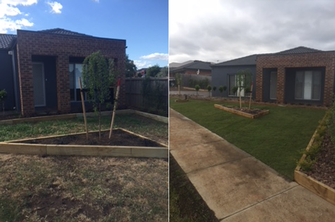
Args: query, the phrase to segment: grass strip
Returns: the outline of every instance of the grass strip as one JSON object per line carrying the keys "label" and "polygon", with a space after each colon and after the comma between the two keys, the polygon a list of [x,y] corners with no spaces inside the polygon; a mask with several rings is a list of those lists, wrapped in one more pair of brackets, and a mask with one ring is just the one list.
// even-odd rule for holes
{"label": "grass strip", "polygon": [[[54,135],[59,135],[72,133],[85,132],[84,123],[83,118],[78,118],[74,119],[68,120],[63,120],[45,121],[34,123],[23,123],[11,125],[2,125],[0,128],[0,142],[5,141],[23,138],[28,138],[41,136]],[[137,133],[141,134],[145,136],[155,135],[162,138],[166,138],[168,133],[167,124],[163,123],[144,117],[134,114],[123,114],[115,116],[115,121],[114,128],[121,127]],[[89,131],[98,130],[98,116],[92,117],[87,117],[88,127]],[[101,118],[102,129],[109,129],[111,116],[105,116]]]}

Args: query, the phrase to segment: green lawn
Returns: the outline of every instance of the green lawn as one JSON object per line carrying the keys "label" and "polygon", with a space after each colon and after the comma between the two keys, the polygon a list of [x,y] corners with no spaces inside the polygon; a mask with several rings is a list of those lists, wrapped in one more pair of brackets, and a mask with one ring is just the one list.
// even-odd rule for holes
{"label": "green lawn", "polygon": [[258,108],[270,110],[270,114],[254,120],[239,116],[214,108],[214,104],[219,102],[209,101],[192,100],[186,103],[177,103],[171,100],[170,107],[210,130],[258,159],[271,167],[284,176],[292,180],[295,167],[313,134],[319,122],[323,117],[326,111],[320,109],[271,106],[255,106]]}
{"label": "green lawn", "polygon": [[[43,121],[35,123],[23,123],[12,125],[0,125],[0,142],[5,141],[24,138],[29,137],[34,137],[52,135],[58,135],[72,133],[85,132],[84,123],[83,118],[77,118],[75,119],[67,120],[63,120]],[[136,133],[146,136],[151,137],[155,137],[151,139],[159,140],[159,142],[167,143],[167,137],[168,129],[167,124],[150,119],[139,115],[133,114],[123,114],[115,116],[114,128],[118,127],[127,129]],[[88,129],[89,131],[98,130],[98,116],[92,117],[87,117]],[[101,118],[102,125],[102,129],[109,129],[110,125],[111,117],[109,116],[105,116]]]}

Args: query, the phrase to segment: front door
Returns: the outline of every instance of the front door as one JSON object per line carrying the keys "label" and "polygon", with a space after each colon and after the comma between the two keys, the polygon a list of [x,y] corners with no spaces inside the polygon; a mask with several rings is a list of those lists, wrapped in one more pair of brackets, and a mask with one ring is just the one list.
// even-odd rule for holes
{"label": "front door", "polygon": [[34,97],[34,101],[35,107],[47,106],[46,105],[45,86],[45,84],[44,67],[43,63],[33,63],[33,83]]}
{"label": "front door", "polygon": [[277,98],[276,99],[277,93],[277,73],[276,71],[272,71],[270,74],[270,99],[272,100],[276,100]]}

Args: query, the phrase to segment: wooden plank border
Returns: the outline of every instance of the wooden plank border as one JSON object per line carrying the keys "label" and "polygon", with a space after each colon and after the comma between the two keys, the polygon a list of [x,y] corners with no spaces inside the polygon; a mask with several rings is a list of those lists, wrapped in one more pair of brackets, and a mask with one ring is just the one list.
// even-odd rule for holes
{"label": "wooden plank border", "polygon": [[258,118],[267,114],[271,111],[268,110],[263,110],[261,113],[255,114],[246,113],[238,110],[223,106],[218,104],[214,104],[214,107],[231,113],[248,118],[253,119]]}
{"label": "wooden plank border", "polygon": [[[300,164],[306,158],[306,154],[303,154],[294,172],[294,180],[299,184],[322,198],[335,205],[335,190],[332,188],[320,182],[309,176],[301,171],[299,170],[301,169]],[[322,126],[326,119],[327,113],[326,113],[319,125],[315,131],[306,149],[307,152],[313,144],[315,138],[318,133],[319,128]]]}
{"label": "wooden plank border", "polygon": [[[15,140],[4,142],[0,142],[0,153],[26,154],[35,155],[47,155],[86,156],[99,156],[122,157],[135,157],[158,158],[168,158],[168,149],[166,144],[159,143],[155,141],[154,142],[158,143],[161,147],[147,147],[121,146],[81,145],[65,145],[43,144],[30,144],[24,143],[25,141],[52,138],[58,138],[64,136],[86,134],[84,133],[75,133],[66,135],[52,136]],[[118,128],[119,129],[147,140],[152,140],[141,135],[136,134],[127,130]]]}

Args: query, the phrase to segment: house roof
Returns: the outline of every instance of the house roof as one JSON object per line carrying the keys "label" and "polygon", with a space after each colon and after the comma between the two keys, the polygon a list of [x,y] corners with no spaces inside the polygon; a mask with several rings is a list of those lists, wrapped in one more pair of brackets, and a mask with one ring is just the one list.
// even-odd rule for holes
{"label": "house roof", "polygon": [[173,62],[169,64],[169,67],[172,68],[180,67],[190,63],[194,62],[194,60],[190,60],[182,63]]}
{"label": "house roof", "polygon": [[40,32],[41,32],[53,34],[69,35],[76,36],[90,36],[85,34],[80,33],[67,30],[59,28],[54,28],[56,29],[52,29],[37,31]]}
{"label": "house roof", "polygon": [[256,65],[256,62],[257,56],[276,55],[285,55],[296,54],[307,53],[326,52],[324,51],[315,49],[302,46],[300,46],[295,48],[294,48],[278,52],[274,53],[258,54],[251,55],[235,59],[227,61],[212,65],[213,66],[232,66],[251,65]]}
{"label": "house roof", "polygon": [[298,47],[282,51],[275,53],[273,54],[278,54],[282,55],[287,54],[294,54],[305,53],[309,53],[322,52],[324,51],[319,50],[306,47],[302,46],[300,46]]}
{"label": "house roof", "polygon": [[211,70],[211,63],[209,62],[205,62],[197,60],[191,60],[193,61],[188,61],[183,63],[179,63],[179,67],[177,62],[172,64],[173,65],[172,68],[170,63],[170,71],[174,72],[176,71],[180,71],[189,69],[198,70]]}
{"label": "house roof", "polygon": [[235,59],[227,61],[212,65],[213,66],[232,66],[249,65],[256,65],[256,62],[257,54],[253,54],[255,55],[251,55]]}
{"label": "house roof", "polygon": [[0,49],[10,49],[13,45],[16,39],[16,35],[8,34],[0,34]]}

